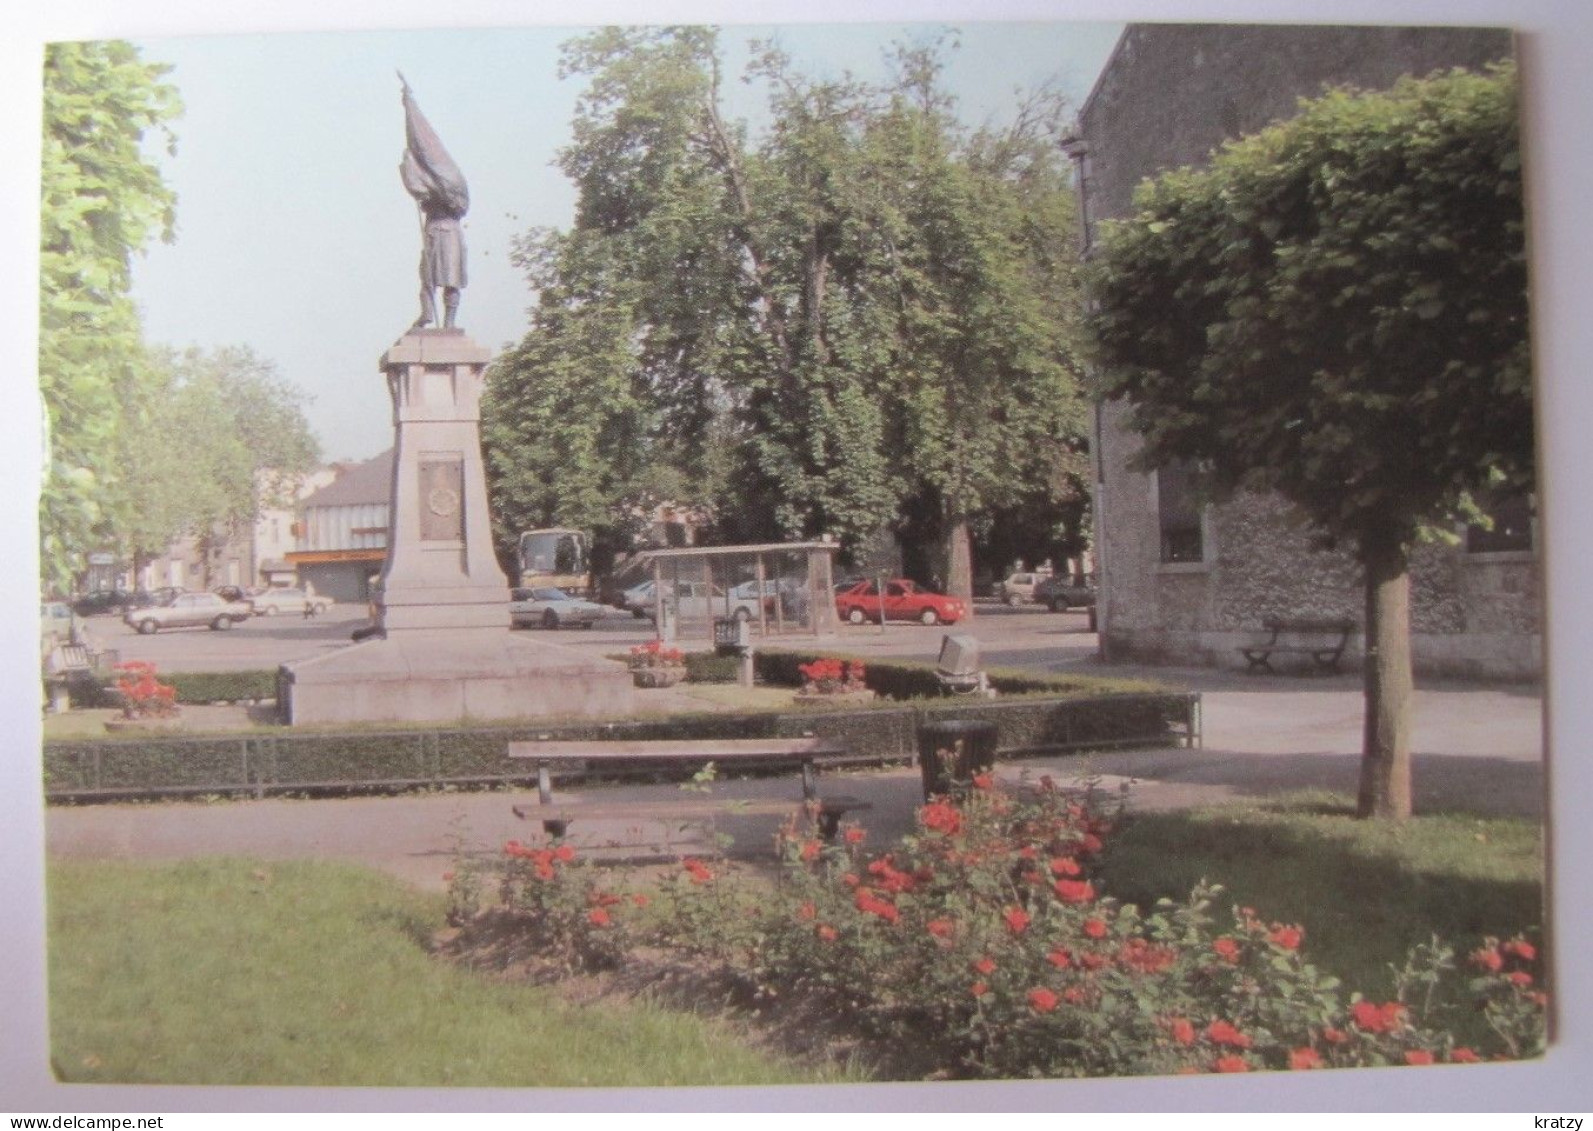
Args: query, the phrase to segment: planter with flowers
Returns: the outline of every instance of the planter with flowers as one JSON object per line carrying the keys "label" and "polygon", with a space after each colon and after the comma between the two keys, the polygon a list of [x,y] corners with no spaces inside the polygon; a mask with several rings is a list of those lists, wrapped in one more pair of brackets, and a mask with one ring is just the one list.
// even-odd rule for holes
{"label": "planter with flowers", "polygon": [[666,647],[662,640],[654,640],[631,648],[628,664],[632,674],[634,686],[641,688],[660,688],[673,686],[686,678],[685,655],[679,648]]}
{"label": "planter with flowers", "polygon": [[804,680],[802,689],[794,695],[794,702],[800,705],[815,705],[834,707],[866,703],[875,699],[875,692],[865,687],[865,667],[860,661],[821,658],[797,667]]}
{"label": "planter with flowers", "polygon": [[114,665],[119,674],[115,687],[122,700],[122,717],[108,720],[104,724],[109,731],[128,731],[175,730],[181,728],[180,709],[176,703],[176,691],[173,686],[160,683],[156,678],[156,664],[148,661],[127,661]]}

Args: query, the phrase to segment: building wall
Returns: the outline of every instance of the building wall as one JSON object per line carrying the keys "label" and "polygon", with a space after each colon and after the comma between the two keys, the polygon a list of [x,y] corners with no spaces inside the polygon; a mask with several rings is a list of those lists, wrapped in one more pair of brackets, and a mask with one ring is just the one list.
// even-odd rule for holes
{"label": "building wall", "polygon": [[[1252,132],[1291,113],[1298,98],[1316,95],[1326,83],[1385,88],[1406,73],[1422,74],[1453,65],[1477,67],[1512,50],[1509,33],[1491,29],[1339,28],[1137,25],[1129,27],[1079,119],[1091,223],[1129,213],[1133,188],[1145,177],[1179,165],[1203,162],[1224,139]],[[1285,503],[1271,496],[1248,495],[1205,509],[1203,562],[1162,563],[1155,477],[1129,468],[1139,442],[1126,426],[1127,406],[1109,403],[1101,408],[1097,477],[1097,521],[1102,573],[1099,621],[1108,658],[1243,665],[1237,647],[1256,638],[1265,616],[1364,619],[1361,571],[1347,552],[1320,549],[1316,533]],[[1413,647],[1418,671],[1474,677],[1532,678],[1542,672],[1540,567],[1535,552],[1469,554],[1461,547],[1436,544],[1419,547],[1412,563]],[[1349,656],[1359,655],[1362,640],[1356,635]]]}

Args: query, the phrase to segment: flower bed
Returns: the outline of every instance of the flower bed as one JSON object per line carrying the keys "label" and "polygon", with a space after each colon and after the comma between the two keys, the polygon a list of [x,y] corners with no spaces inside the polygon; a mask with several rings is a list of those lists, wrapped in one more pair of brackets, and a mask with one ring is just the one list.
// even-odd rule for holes
{"label": "flower bed", "polygon": [[[1218,913],[1219,887],[1201,887],[1182,903],[1164,902],[1148,913],[1112,900],[1093,875],[1093,863],[1114,821],[1049,787],[1009,796],[983,781],[961,804],[939,798],[919,810],[917,831],[885,852],[869,852],[865,830],[853,825],[831,846],[794,822],[782,834],[783,873],[772,894],[740,883],[731,864],[690,858],[660,884],[644,891],[584,862],[566,845],[508,846],[500,893],[552,961],[570,969],[626,964],[641,946],[714,967],[774,1002],[804,995],[830,1002],[860,1035],[875,1042],[914,1046],[936,1074],[991,1078],[1210,1073],[1471,1062],[1536,1056],[1544,1050],[1546,998],[1537,946],[1524,936],[1485,939],[1462,959],[1438,940],[1413,952],[1388,999],[1348,992],[1309,963],[1304,931],[1242,907]],[[464,922],[477,912],[481,876],[454,879],[455,917]],[[1487,1039],[1466,1045],[1454,1036],[1463,1016],[1479,1013],[1487,1020]]]}

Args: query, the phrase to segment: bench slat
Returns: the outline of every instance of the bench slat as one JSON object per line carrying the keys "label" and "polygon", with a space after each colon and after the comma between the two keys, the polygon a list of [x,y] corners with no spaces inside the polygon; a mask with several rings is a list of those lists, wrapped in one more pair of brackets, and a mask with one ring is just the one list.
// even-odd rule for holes
{"label": "bench slat", "polygon": [[509,757],[549,761],[578,760],[603,761],[635,760],[702,761],[748,760],[845,754],[845,747],[831,740],[819,738],[791,739],[586,741],[526,741],[509,743]]}

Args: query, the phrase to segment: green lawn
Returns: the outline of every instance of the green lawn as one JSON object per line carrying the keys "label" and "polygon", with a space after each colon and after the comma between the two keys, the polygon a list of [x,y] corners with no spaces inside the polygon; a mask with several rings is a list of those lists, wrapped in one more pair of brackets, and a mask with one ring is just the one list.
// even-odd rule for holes
{"label": "green lawn", "polygon": [[571,1006],[546,989],[499,982],[431,958],[423,944],[441,920],[441,904],[371,871],[330,864],[209,860],[159,865],[62,862],[52,866],[49,879],[52,1053],[58,1076],[64,1081],[210,1084],[564,1086],[726,1085],[826,1082],[842,1075],[789,1064],[749,1048],[745,1036],[711,1020],[643,1005]]}
{"label": "green lawn", "polygon": [[1438,935],[1464,953],[1484,935],[1506,936],[1545,924],[1542,827],[1535,821],[1455,815],[1420,816],[1404,823],[1356,821],[1350,798],[1317,792],[1259,803],[1132,817],[1108,843],[1101,886],[1114,897],[1149,908],[1159,897],[1182,898],[1202,878],[1224,885],[1226,903],[1253,907],[1263,919],[1299,923],[1306,928],[1306,949],[1312,962],[1342,978],[1349,987],[1380,995],[1391,987],[1390,964],[1402,964],[1409,949]]}

